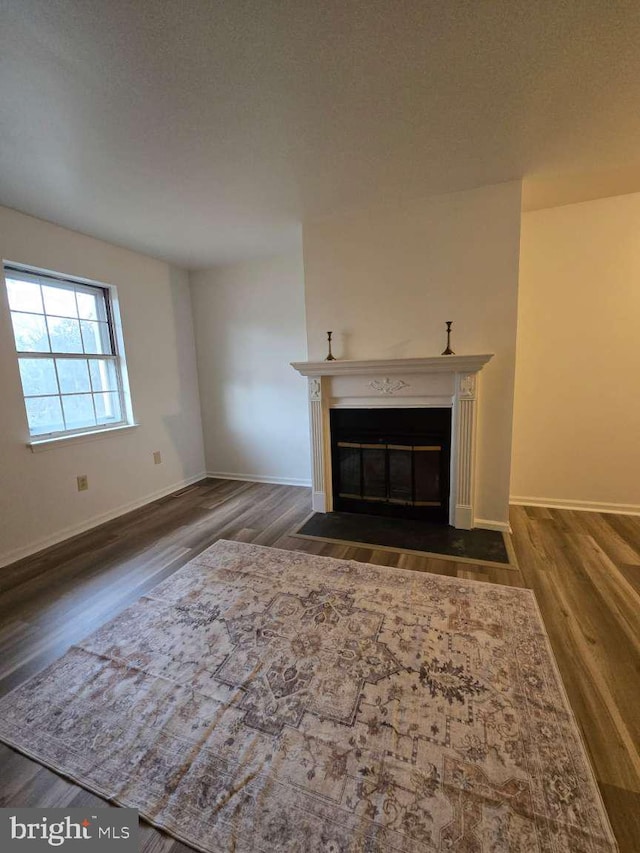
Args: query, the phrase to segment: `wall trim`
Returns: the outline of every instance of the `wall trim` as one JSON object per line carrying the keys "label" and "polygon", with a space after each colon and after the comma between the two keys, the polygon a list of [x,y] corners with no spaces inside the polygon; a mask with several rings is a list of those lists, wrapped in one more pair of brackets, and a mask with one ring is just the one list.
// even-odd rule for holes
{"label": "wall trim", "polygon": [[607,513],[631,515],[640,515],[640,504],[629,504],[585,501],[570,499],[560,499],[537,497],[510,496],[510,504],[517,505],[526,505],[550,508]]}
{"label": "wall trim", "polygon": [[106,522],[146,505],[206,478],[207,474],[203,472],[149,494],[144,497],[91,517],[80,524],[65,528],[52,535],[0,555],[0,569],[22,559],[99,526]]}
{"label": "wall trim", "polygon": [[213,478],[272,484],[311,487],[311,479],[292,478],[272,476],[266,476],[251,474],[243,474],[224,472],[207,472],[205,476]]}
{"label": "wall trim", "polygon": [[499,531],[505,533],[512,533],[511,524],[507,521],[502,522],[494,520],[477,518],[474,521],[474,527],[482,529]]}

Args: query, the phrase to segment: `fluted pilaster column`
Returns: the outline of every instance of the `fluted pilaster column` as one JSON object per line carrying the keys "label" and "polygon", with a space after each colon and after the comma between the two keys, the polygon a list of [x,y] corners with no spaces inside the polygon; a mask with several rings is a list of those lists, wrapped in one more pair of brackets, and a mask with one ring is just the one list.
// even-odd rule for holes
{"label": "fluted pilaster column", "polygon": [[477,389],[478,377],[476,372],[456,375],[455,416],[455,447],[454,456],[456,466],[455,479],[456,487],[455,494],[454,523],[456,528],[471,529],[474,525],[475,453],[476,413],[477,403]]}
{"label": "fluted pilaster column", "polygon": [[317,512],[324,512],[328,511],[327,500],[327,491],[325,483],[325,445],[326,439],[324,426],[325,410],[323,395],[322,379],[318,377],[308,377],[310,415],[311,446],[312,464],[312,509]]}

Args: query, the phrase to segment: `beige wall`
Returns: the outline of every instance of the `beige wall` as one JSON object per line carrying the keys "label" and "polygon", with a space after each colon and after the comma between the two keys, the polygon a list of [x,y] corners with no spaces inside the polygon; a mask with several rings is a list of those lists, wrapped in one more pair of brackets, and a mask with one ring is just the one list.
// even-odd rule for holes
{"label": "beige wall", "polygon": [[[0,282],[0,565],[43,547],[178,487],[204,473],[204,462],[188,279],[186,273],[154,259],[131,252],[5,208],[0,208],[0,252],[3,259],[116,285],[118,293],[134,413],[140,427],[121,434],[107,435],[85,443],[58,446],[35,454],[26,447],[29,435],[4,282]],[[88,475],[89,491],[77,492],[76,475]],[[162,464],[154,466],[152,454],[157,449],[162,453]]]}
{"label": "beige wall", "polygon": [[459,354],[495,352],[495,357],[483,371],[478,443],[478,518],[496,522],[507,522],[508,510],[520,227],[520,182],[515,182],[306,222],[303,231],[307,329],[310,360],[326,356],[326,330],[334,330],[335,355],[340,358],[395,358],[437,355],[445,348],[444,320],[454,320],[452,347]]}
{"label": "beige wall", "polygon": [[640,196],[631,194],[523,214],[512,479],[511,492],[515,500],[553,505],[640,511]]}
{"label": "beige wall", "polygon": [[289,255],[252,261],[193,273],[191,278],[207,471],[213,474],[307,485],[310,480],[310,461],[306,383],[289,365],[290,361],[307,359],[304,308],[304,284],[301,251]]}

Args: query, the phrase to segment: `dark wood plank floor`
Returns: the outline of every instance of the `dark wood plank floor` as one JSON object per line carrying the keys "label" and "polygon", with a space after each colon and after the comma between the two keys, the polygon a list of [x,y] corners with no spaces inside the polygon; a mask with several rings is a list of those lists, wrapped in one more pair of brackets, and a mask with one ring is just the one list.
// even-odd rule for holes
{"label": "dark wood plank floor", "polygon": [[[126,607],[218,538],[223,538],[505,584],[530,587],[535,591],[574,712],[581,728],[622,853],[640,852],[640,518],[524,507],[512,507],[513,544],[520,567],[519,571],[293,538],[287,534],[309,514],[309,490],[292,487],[209,479],[0,571],[0,693],[4,693],[62,654],[68,647]],[[104,801],[0,744],[0,806],[104,806]],[[141,826],[141,849],[147,853],[186,853],[188,848],[146,825]]]}

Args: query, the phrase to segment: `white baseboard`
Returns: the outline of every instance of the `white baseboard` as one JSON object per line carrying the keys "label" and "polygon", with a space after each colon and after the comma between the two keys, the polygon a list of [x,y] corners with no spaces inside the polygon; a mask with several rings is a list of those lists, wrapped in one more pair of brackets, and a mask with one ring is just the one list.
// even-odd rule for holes
{"label": "white baseboard", "polygon": [[510,523],[486,519],[476,518],[474,521],[474,527],[482,529],[493,530],[506,533],[512,533]]}
{"label": "white baseboard", "polygon": [[0,555],[0,568],[26,557],[99,526],[104,523],[157,500],[205,478],[206,473],[201,473],[173,484],[137,500],[121,505],[114,509],[91,517],[80,524],[65,528],[54,534]]}
{"label": "white baseboard", "polygon": [[281,477],[243,474],[224,472],[207,472],[206,476],[211,478],[233,480],[261,483],[310,487],[311,485],[311,480],[295,478],[285,478]]}
{"label": "white baseboard", "polygon": [[640,515],[640,505],[636,504],[630,504],[584,501],[567,499],[558,499],[534,497],[510,496],[510,503],[516,505],[525,505],[549,508],[554,508],[571,510],[632,515]]}

